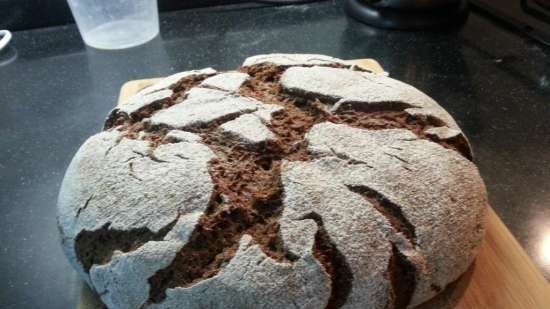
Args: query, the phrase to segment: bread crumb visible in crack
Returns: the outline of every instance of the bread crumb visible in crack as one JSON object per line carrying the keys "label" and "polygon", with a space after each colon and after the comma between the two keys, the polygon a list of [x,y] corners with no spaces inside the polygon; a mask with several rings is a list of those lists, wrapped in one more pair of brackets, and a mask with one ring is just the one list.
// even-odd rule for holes
{"label": "bread crumb visible in crack", "polygon": [[[392,244],[392,255],[389,262],[387,272],[392,288],[393,308],[406,308],[410,302],[415,289],[417,268],[407,258],[393,242]],[[411,248],[416,247],[416,235],[415,228],[404,215],[400,206],[392,202],[380,193],[366,186],[347,186],[349,190],[361,195],[365,199],[380,213],[386,218],[396,233],[402,234],[407,240]]]}
{"label": "bread crumb visible in crack", "polygon": [[[269,127],[278,138],[274,141],[269,141],[253,146],[245,145],[219,132],[218,128],[223,122],[219,121],[193,130],[201,135],[203,143],[207,144],[218,157],[209,162],[209,171],[215,186],[209,208],[199,221],[188,242],[180,251],[172,263],[149,278],[150,289],[150,302],[159,302],[164,299],[166,289],[178,286],[186,287],[217,274],[222,267],[235,255],[240,238],[245,234],[250,234],[266,255],[282,263],[292,263],[298,258],[285,250],[280,236],[278,219],[283,209],[281,200],[283,192],[280,176],[281,160],[309,160],[303,140],[305,135],[312,126],[321,120],[315,109],[305,110],[296,107],[293,102],[286,102],[280,97],[275,96],[268,101],[264,97],[263,102],[283,105],[284,109],[273,116]],[[252,74],[252,84],[259,79],[271,79],[268,74],[262,74],[258,77]],[[251,88],[250,96],[257,99],[262,92]]]}
{"label": "bread crumb visible in crack", "polygon": [[394,309],[405,309],[409,304],[414,293],[416,284],[416,270],[412,263],[407,258],[404,254],[400,252],[396,245],[392,243],[392,255],[389,262],[387,271],[392,287],[392,300]]}
{"label": "bread crumb visible in crack", "polygon": [[82,230],[75,239],[75,250],[77,258],[87,273],[93,265],[102,265],[107,263],[111,260],[112,256],[115,251],[127,252],[134,251],[149,241],[161,241],[173,227],[177,221],[177,217],[176,219],[155,233],[146,228],[141,228],[126,230],[120,230],[110,229],[110,223],[104,224],[101,228],[92,231]]}
{"label": "bread crumb visible in crack", "polygon": [[331,294],[325,309],[334,309],[341,308],[345,303],[352,289],[353,273],[347,262],[345,257],[331,240],[329,235],[324,227],[322,218],[319,214],[312,212],[302,217],[301,220],[307,219],[311,219],[315,221],[318,227],[315,237],[313,252],[314,257],[322,264],[325,270],[329,275],[331,279]]}
{"label": "bread crumb visible in crack", "polygon": [[128,126],[138,123],[143,119],[150,117],[155,111],[167,108],[175,104],[180,102],[186,91],[200,84],[205,79],[212,75],[193,75],[188,77],[183,78],[169,87],[173,92],[172,96],[164,100],[160,100],[146,106],[138,110],[132,115],[127,115],[123,113],[114,113],[109,116],[105,123],[104,129],[109,129],[123,124],[125,130]]}
{"label": "bread crumb visible in crack", "polygon": [[393,228],[395,232],[403,234],[412,245],[413,247],[416,246],[416,236],[415,227],[408,220],[403,213],[400,206],[392,202],[380,193],[366,186],[353,186],[347,185],[349,190],[358,194],[364,198],[380,213],[386,218]]}

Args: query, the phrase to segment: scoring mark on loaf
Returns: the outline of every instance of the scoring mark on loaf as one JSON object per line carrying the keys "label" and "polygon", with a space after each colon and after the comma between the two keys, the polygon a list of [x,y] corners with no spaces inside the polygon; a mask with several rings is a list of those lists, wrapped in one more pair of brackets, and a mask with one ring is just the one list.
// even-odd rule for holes
{"label": "scoring mark on loaf", "polygon": [[315,237],[314,249],[313,254],[320,262],[330,276],[332,283],[331,293],[325,309],[334,309],[341,308],[345,303],[352,289],[353,273],[344,255],[340,252],[323,225],[323,221],[322,216],[314,212],[312,212],[301,217],[300,220],[311,219],[315,221],[318,227]]}
{"label": "scoring mark on loaf", "polygon": [[400,206],[392,202],[380,193],[366,186],[354,186],[348,185],[348,189],[351,191],[359,194],[373,205],[373,207],[383,215],[389,222],[396,232],[402,233],[413,246],[416,246],[416,237],[415,228],[404,215]]}
{"label": "scoring mark on loaf", "polygon": [[[278,218],[284,210],[281,201],[283,190],[280,177],[281,160],[312,160],[303,137],[316,123],[331,122],[371,130],[398,128],[408,129],[419,138],[432,140],[447,148],[454,149],[470,159],[469,146],[461,134],[445,138],[440,134],[429,134],[426,130],[444,125],[438,118],[412,115],[404,110],[411,107],[409,103],[393,101],[371,105],[348,103],[339,105],[337,110],[328,110],[334,102],[325,96],[302,95],[298,92],[286,93],[279,82],[286,68],[263,63],[240,69],[251,77],[241,85],[239,95],[283,107],[272,114],[266,125],[277,138],[251,145],[220,131],[219,126],[243,115],[255,112],[257,108],[238,111],[200,124],[174,128],[199,134],[203,142],[218,156],[208,163],[209,172],[215,186],[208,210],[202,215],[189,240],[169,266],[157,272],[147,280],[151,286],[148,303],[162,303],[167,288],[186,287],[216,275],[234,256],[240,239],[247,233],[266,255],[280,263],[294,263],[299,257],[287,251],[280,237]],[[164,138],[173,127],[153,124],[143,120],[152,116],[158,111],[179,104],[186,104],[186,92],[201,83],[208,75],[199,75],[181,79],[170,87],[174,93],[170,97],[155,101],[129,114],[114,111],[106,122],[106,129],[123,131],[126,138],[149,140],[153,148],[165,143],[178,141]],[[301,219],[313,219],[318,225],[313,251],[332,281],[332,289],[327,308],[339,308],[343,306],[351,289],[353,275],[343,255],[338,250],[323,227],[322,217],[312,212]],[[105,248],[105,239],[127,239],[127,242],[107,242],[106,251],[76,249],[81,252],[88,251],[88,255],[77,256],[87,271],[92,265],[107,263],[116,249],[125,252],[134,250],[148,241],[161,239],[171,228],[172,224],[155,234],[145,231],[126,231],[122,234],[105,226],[94,233],[83,231],[77,236],[77,246]],[[392,283],[394,307],[406,307],[414,290],[415,268],[393,243],[392,255],[388,268],[388,275]],[[350,190],[361,195],[386,217],[396,231],[403,234],[414,247],[415,243],[415,228],[400,212],[399,207],[378,193],[366,187],[354,186]],[[331,62],[327,67],[344,68],[348,66]]]}
{"label": "scoring mark on loaf", "polygon": [[[414,292],[416,283],[416,268],[401,251],[396,243],[392,242],[392,254],[388,266],[388,271],[393,291],[392,295],[394,308],[406,308],[410,301]],[[407,247],[413,248],[417,245],[415,228],[404,215],[400,206],[392,202],[386,197],[380,193],[366,186],[353,186],[347,185],[348,189],[353,192],[359,194],[364,198],[379,212],[388,220],[395,232],[404,235],[409,243]]]}
{"label": "scoring mark on loaf", "polygon": [[409,305],[415,290],[417,269],[415,267],[400,250],[396,244],[392,242],[392,255],[388,267],[388,271],[393,291],[392,299],[394,308],[398,309],[405,308]]}

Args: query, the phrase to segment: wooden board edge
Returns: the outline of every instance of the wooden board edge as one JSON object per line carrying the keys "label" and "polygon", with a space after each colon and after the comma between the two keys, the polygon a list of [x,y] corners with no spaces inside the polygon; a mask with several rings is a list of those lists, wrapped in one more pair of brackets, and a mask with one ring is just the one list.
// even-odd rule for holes
{"label": "wooden board edge", "polygon": [[162,79],[161,77],[157,78],[153,78],[133,80],[125,82],[121,87],[118,98],[117,105],[122,105],[127,98],[129,98],[141,90],[149,86]]}
{"label": "wooden board edge", "polygon": [[543,275],[527,253],[525,251],[519,242],[513,235],[490,205],[488,208],[488,214],[487,231],[501,231],[498,237],[500,237],[500,241],[495,242],[499,244],[507,243],[514,247],[518,248],[519,250],[508,252],[507,248],[502,248],[501,252],[506,254],[509,258],[517,261],[522,260],[524,261],[526,269],[531,275],[533,279],[542,283],[542,286],[546,286],[546,298],[548,302],[548,308],[550,308],[550,283]]}
{"label": "wooden board edge", "polygon": [[382,67],[379,63],[379,62],[374,59],[370,58],[367,58],[363,59],[357,59],[345,61],[350,64],[354,64],[368,70],[372,71],[372,72],[377,74],[388,75],[388,74]]}

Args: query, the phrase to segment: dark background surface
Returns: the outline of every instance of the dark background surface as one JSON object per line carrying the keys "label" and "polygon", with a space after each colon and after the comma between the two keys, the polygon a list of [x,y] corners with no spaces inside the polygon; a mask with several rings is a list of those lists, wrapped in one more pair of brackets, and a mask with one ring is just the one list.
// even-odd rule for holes
{"label": "dark background surface", "polygon": [[[0,0],[0,29],[8,29],[12,31],[68,24],[74,22],[68,5],[67,0]],[[250,0],[158,0],[159,11],[169,11],[201,7],[251,2]]]}
{"label": "dark background surface", "polygon": [[398,32],[378,30],[346,18],[338,2],[323,2],[306,5],[271,8],[220,7],[163,13],[161,17],[161,35],[145,45],[121,51],[101,51],[85,47],[74,25],[16,32],[8,51],[0,54],[0,281],[0,308],[74,308],[80,294],[80,282],[60,250],[55,218],[57,193],[66,167],[79,146],[86,138],[101,129],[103,119],[115,104],[120,86],[127,80],[167,75],[177,71],[212,66],[218,69],[236,68],[247,56],[268,52],[320,53],[347,59],[371,57],[377,59],[392,76],[415,86],[429,94],[454,116],[472,142],[476,155],[476,161],[485,180],[493,207],[546,276],[550,280],[550,258],[544,252],[544,243],[550,241],[550,50],[476,13],[470,15],[465,25],[458,30],[445,32]]}

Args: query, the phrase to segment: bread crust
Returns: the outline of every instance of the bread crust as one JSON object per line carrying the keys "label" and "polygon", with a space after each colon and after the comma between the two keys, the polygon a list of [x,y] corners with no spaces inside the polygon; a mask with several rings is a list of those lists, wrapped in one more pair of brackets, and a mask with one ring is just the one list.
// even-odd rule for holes
{"label": "bread crust", "polygon": [[79,149],[66,172],[58,200],[58,221],[64,251],[73,266],[110,309],[152,308],[410,308],[427,301],[464,273],[474,260],[484,235],[487,195],[483,181],[471,159],[471,146],[454,120],[439,104],[416,88],[390,78],[350,67],[343,60],[321,55],[273,54],[249,57],[238,71],[218,72],[210,68],[177,73],[140,92],[108,115],[104,131],[89,138]]}

